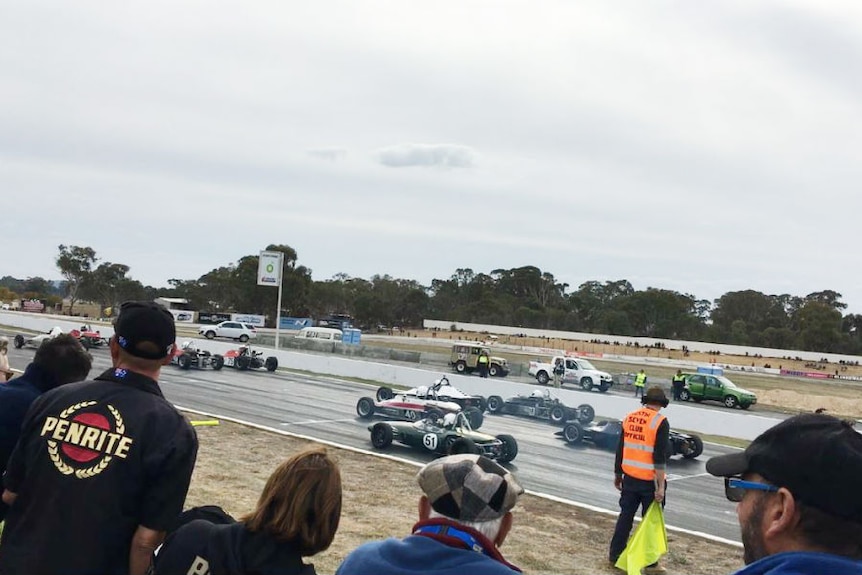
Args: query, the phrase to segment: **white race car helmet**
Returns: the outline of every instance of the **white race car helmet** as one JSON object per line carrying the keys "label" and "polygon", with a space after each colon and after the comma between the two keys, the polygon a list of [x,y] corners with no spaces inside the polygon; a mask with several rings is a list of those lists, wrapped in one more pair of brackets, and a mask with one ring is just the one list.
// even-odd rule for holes
{"label": "white race car helmet", "polygon": [[457,420],[457,415],[454,413],[447,413],[443,419],[443,426],[447,428],[453,428]]}

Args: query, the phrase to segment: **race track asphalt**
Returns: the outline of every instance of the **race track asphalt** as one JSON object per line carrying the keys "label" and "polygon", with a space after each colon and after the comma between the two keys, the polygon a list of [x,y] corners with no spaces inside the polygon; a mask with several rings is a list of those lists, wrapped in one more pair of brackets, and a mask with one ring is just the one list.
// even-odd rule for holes
{"label": "race track asphalt", "polygon": [[[363,396],[373,396],[377,387],[326,376],[315,377],[287,372],[268,373],[263,371],[240,372],[233,369],[184,371],[174,366],[166,366],[162,373],[161,386],[166,397],[179,406],[247,421],[281,430],[317,438],[357,448],[372,450],[366,422],[356,417],[356,401]],[[618,510],[618,494],[613,486],[613,453],[589,446],[570,446],[553,434],[558,428],[542,421],[487,414],[481,431],[492,434],[507,433],[516,437],[520,452],[510,466],[527,489],[613,511]],[[704,453],[696,460],[672,459],[668,466],[669,480],[666,520],[669,525],[739,542],[740,536],[734,505],[724,498],[722,481],[705,473],[705,461],[712,456],[733,451],[730,447],[707,444]],[[394,444],[387,453],[419,462],[428,461],[431,456]],[[93,377],[111,366],[107,349],[93,349]],[[10,362],[14,368],[23,369],[33,356],[34,350],[10,350]],[[429,372],[429,384],[435,377],[435,372]]]}

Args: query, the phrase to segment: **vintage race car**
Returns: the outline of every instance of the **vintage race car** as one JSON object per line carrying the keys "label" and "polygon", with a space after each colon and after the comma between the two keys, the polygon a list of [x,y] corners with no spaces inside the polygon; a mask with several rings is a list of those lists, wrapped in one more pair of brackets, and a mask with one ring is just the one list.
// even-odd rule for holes
{"label": "vintage race car", "polygon": [[224,366],[233,367],[240,370],[259,369],[263,368],[270,372],[274,372],[278,367],[278,359],[274,356],[269,356],[263,359],[263,352],[252,351],[249,345],[243,345],[236,349],[230,350],[224,354]]}
{"label": "vintage race car", "polygon": [[[576,420],[566,422],[562,430],[555,433],[571,444],[579,444],[583,442],[590,442],[598,447],[616,450],[622,431],[622,422],[618,420],[608,420],[596,422],[583,426]],[[669,438],[668,457],[680,455],[686,459],[694,459],[703,453],[703,441],[698,435],[676,432],[671,429]]]}
{"label": "vintage race car", "polygon": [[13,338],[13,344],[16,349],[20,349],[24,347],[33,348],[38,348],[45,341],[53,338],[64,333],[60,327],[54,327],[48,332],[38,334],[29,336],[18,334]]}
{"label": "vintage race car", "polygon": [[93,330],[91,326],[86,324],[79,329],[74,329],[69,332],[71,336],[78,338],[85,349],[90,349],[93,347],[100,347],[108,345],[109,339],[102,336],[99,330]]}
{"label": "vintage race car", "polygon": [[518,454],[518,446],[514,436],[503,434],[493,436],[472,430],[464,412],[447,414],[441,419],[436,420],[429,418],[414,422],[377,422],[368,426],[371,436],[372,445],[377,449],[386,449],[395,441],[416,449],[437,454],[472,453],[482,454],[501,463],[511,462]]}
{"label": "vintage race car", "polygon": [[[430,386],[420,386],[400,393],[413,397],[443,401],[454,402],[460,405],[462,409],[467,409],[471,407],[477,408],[483,414],[487,407],[487,401],[483,396],[468,394],[451,385],[448,379],[444,376],[437,380]],[[377,390],[376,397],[378,401],[383,401],[395,397],[395,393],[390,387],[381,387]]]}
{"label": "vintage race car", "polygon": [[213,354],[210,352],[196,348],[193,341],[185,341],[181,347],[176,349],[171,361],[182,369],[188,369],[193,368],[204,369],[211,367],[215,370],[221,370],[225,363],[225,358],[219,354]]}
{"label": "vintage race car", "polygon": [[[462,408],[458,403],[431,399],[427,396],[420,397],[404,393],[400,393],[391,398],[379,401],[369,397],[361,397],[357,403],[356,410],[359,417],[363,419],[370,419],[376,415],[388,418],[406,421],[415,421],[426,418],[437,419],[443,418],[445,414],[461,412]],[[484,420],[482,412],[476,407],[469,407],[463,411],[472,429],[476,430],[480,428]]]}
{"label": "vintage race car", "polygon": [[528,395],[518,395],[504,401],[500,396],[493,395],[488,397],[488,412],[496,414],[508,414],[547,420],[557,424],[562,424],[569,420],[576,420],[585,425],[591,422],[595,415],[594,408],[588,404],[582,404],[575,408],[569,407],[564,404],[556,397],[552,397],[548,389],[534,390]]}

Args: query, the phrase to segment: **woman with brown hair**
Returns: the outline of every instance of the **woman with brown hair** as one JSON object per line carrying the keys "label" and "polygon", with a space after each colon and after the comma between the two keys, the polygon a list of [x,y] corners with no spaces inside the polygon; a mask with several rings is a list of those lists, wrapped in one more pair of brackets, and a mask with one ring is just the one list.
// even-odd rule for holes
{"label": "woman with brown hair", "polygon": [[153,559],[152,572],[156,575],[186,575],[190,573],[215,575],[262,574],[289,574],[315,575],[314,565],[302,563],[302,557],[313,556],[329,547],[337,530],[341,513],[342,491],[340,472],[336,463],[322,447],[314,447],[296,454],[281,464],[270,476],[259,499],[256,509],[236,522],[221,524],[199,518],[187,523],[170,534]]}

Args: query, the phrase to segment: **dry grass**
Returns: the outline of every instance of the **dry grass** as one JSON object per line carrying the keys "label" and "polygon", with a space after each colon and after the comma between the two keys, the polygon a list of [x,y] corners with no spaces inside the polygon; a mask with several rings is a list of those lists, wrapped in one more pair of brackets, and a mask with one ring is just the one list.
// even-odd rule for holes
{"label": "dry grass", "polygon": [[[382,538],[407,536],[416,520],[419,492],[415,482],[416,466],[329,447],[339,461],[344,485],[343,513],[338,533],[331,548],[312,559],[319,573],[333,573],[346,554],[363,542]],[[572,574],[619,573],[606,565],[607,546],[614,526],[614,517],[527,495],[522,498],[515,510],[515,525],[502,550],[506,558],[529,573]],[[217,504],[236,517],[251,510],[270,472],[285,458],[308,445],[308,441],[223,422],[218,426],[197,428],[200,444],[199,456],[186,506]],[[666,561],[670,573],[720,574],[731,572],[742,566],[741,550],[690,536],[670,533],[670,554]]]}

